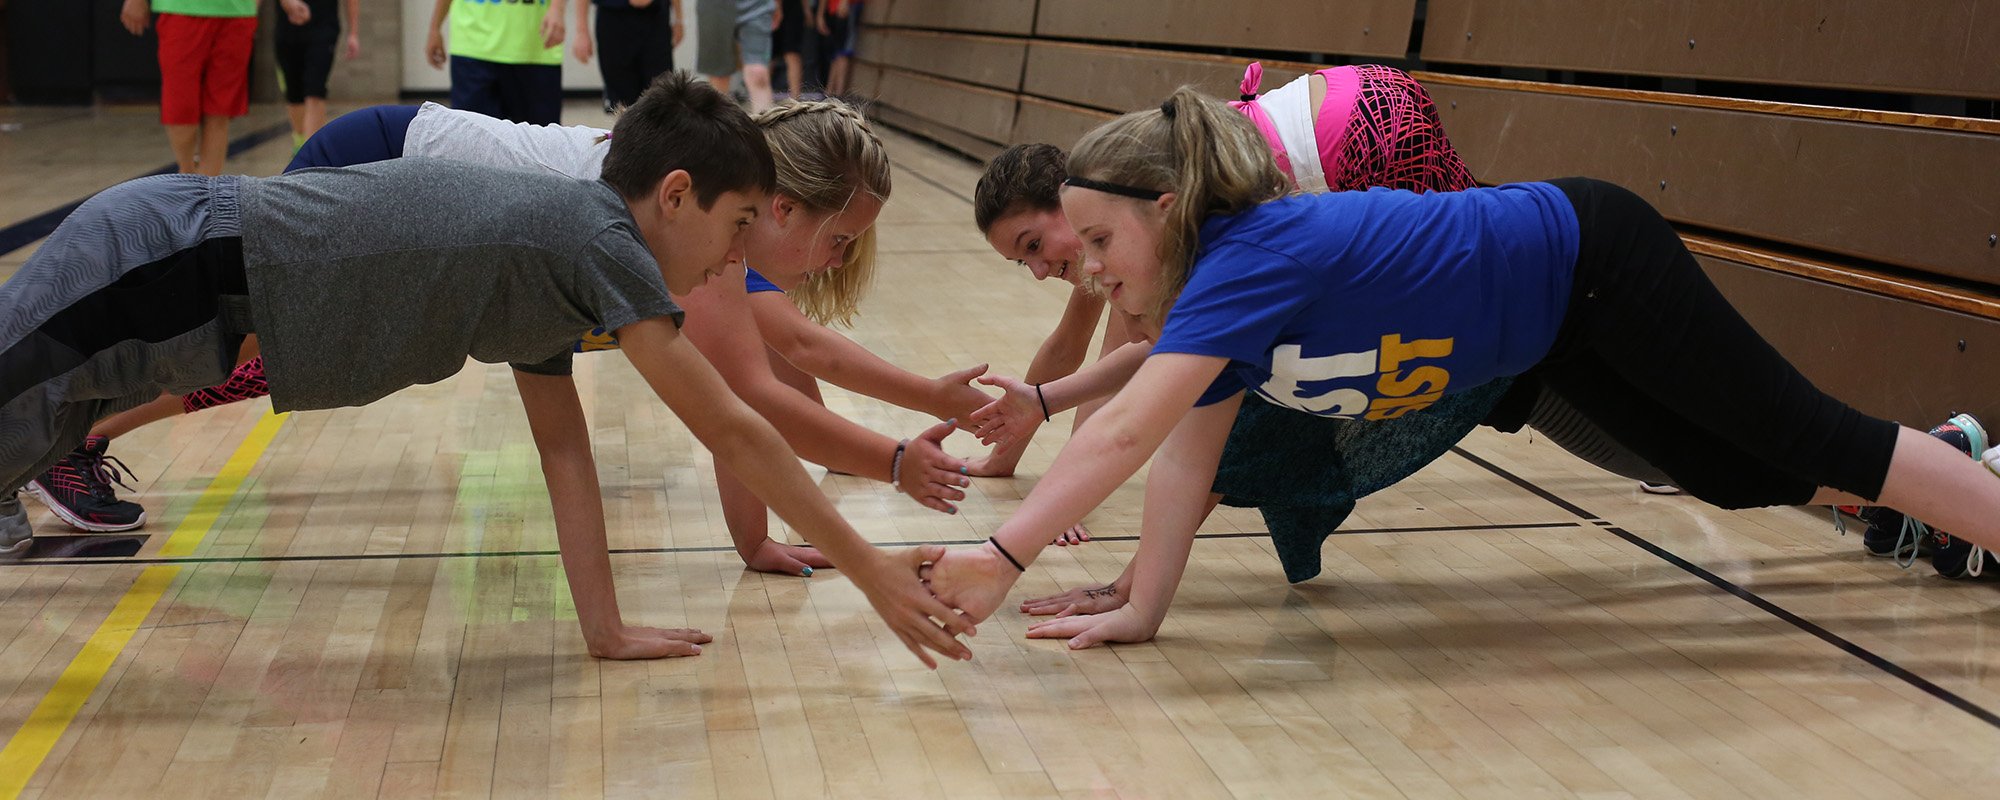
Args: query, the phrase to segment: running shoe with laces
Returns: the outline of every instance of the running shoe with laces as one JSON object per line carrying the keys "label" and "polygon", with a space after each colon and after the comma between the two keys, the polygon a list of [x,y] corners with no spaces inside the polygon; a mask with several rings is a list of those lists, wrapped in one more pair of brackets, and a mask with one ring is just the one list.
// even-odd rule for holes
{"label": "running shoe with laces", "polygon": [[[2000,579],[2000,560],[1983,548],[1959,537],[1955,537],[1946,532],[1931,530],[1935,544],[1931,555],[1933,568],[1941,576],[1952,579],[1981,578]],[[1968,414],[1958,414],[1931,431],[1931,435],[1945,441],[1976,460],[1988,449],[1989,440],[1986,432],[1977,419]]]}
{"label": "running shoe with laces", "polygon": [[29,483],[26,490],[40,499],[63,521],[80,530],[91,532],[112,532],[132,530],[141,527],[145,520],[145,511],[139,504],[117,499],[113,484],[130,488],[122,479],[131,473],[118,459],[107,455],[108,438],[92,435],[86,442]]}

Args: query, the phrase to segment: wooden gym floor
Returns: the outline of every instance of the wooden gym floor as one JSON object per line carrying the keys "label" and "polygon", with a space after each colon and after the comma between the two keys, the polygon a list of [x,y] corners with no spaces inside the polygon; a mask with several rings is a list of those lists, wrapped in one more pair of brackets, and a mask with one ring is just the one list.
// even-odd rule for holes
{"label": "wooden gym floor", "polygon": [[[33,560],[0,568],[0,790],[32,797],[226,796],[1235,797],[1590,795],[1600,797],[1987,797],[2000,770],[2000,593],[1862,556],[1857,535],[1836,536],[1824,511],[1717,512],[1689,499],[1650,497],[1536,439],[1481,431],[1416,477],[1371,499],[1325,550],[1325,574],[1288,587],[1255,512],[1225,509],[1208,522],[1174,609],[1156,642],[1077,652],[1021,637],[1030,619],[1005,608],[972,643],[977,660],[927,672],[876,623],[862,597],[835,571],[807,579],[745,573],[727,544],[706,455],[615,354],[577,360],[602,475],[624,611],[630,623],[701,627],[717,637],[699,658],[620,664],[586,657],[561,575],[535,454],[506,368],[473,364],[455,378],[363,408],[272,417],[262,400],[159,424],[116,443],[151,514],[137,556]],[[969,221],[974,165],[919,141],[892,135],[897,189],[881,220],[884,271],[853,337],[902,366],[933,375],[983,361],[1018,375],[1058,313],[1067,286],[1037,283],[987,249]],[[2,229],[168,161],[150,109],[1,111],[0,191]],[[1064,441],[1060,424],[1043,433],[1016,479],[979,480],[956,518],[927,511],[873,483],[813,471],[843,512],[875,542],[966,542],[987,536],[1015,506]],[[1137,478],[1087,520],[1100,542],[1049,552],[1014,599],[1115,576],[1136,545]],[[829,404],[878,431],[908,436],[927,424],[919,415],[828,388]],[[231,171],[274,174],[289,156],[281,135],[233,160]],[[282,115],[261,107],[233,133],[266,131]],[[30,500],[39,532],[70,533]],[[0,254],[0,274],[12,274],[31,247]],[[573,106],[570,122],[602,123],[595,109]]]}

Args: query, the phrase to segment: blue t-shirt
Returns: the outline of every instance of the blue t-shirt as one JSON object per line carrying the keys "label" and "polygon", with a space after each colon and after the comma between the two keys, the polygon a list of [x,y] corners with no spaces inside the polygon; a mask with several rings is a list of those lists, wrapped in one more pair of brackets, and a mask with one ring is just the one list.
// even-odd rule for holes
{"label": "blue t-shirt", "polygon": [[1417,193],[1384,189],[1289,197],[1203,223],[1195,266],[1152,352],[1221,356],[1232,360],[1198,402],[1211,405],[1247,388],[1280,406],[1329,417],[1387,419],[1426,407],[1444,396],[1527,370],[1547,355],[1567,308],[1579,238],[1575,209],[1561,190],[1543,182],[1455,192]]}
{"label": "blue t-shirt", "polygon": [[748,293],[771,292],[783,293],[785,291],[769,281],[753,269],[746,268],[746,289]]}

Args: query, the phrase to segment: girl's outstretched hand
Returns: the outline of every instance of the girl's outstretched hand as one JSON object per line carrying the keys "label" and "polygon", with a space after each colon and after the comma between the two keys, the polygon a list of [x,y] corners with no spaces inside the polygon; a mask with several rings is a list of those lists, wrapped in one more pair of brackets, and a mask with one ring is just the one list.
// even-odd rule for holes
{"label": "girl's outstretched hand", "polygon": [[1035,386],[1010,376],[988,375],[979,378],[977,382],[1002,389],[1003,395],[970,414],[975,433],[983,444],[990,445],[1007,441],[1016,435],[1029,434],[1045,420],[1042,410],[1042,401]]}

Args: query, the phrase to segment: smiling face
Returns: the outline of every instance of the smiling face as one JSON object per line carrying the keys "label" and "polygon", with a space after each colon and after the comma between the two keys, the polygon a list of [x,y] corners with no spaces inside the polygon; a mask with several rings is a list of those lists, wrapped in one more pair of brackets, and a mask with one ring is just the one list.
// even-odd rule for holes
{"label": "smiling face", "polygon": [[852,242],[874,224],[883,207],[881,200],[865,192],[857,192],[844,209],[828,213],[817,213],[807,210],[798,200],[782,195],[773,196],[749,231],[747,253],[749,266],[788,292],[809,276],[841,267]]}
{"label": "smiling face", "polygon": [[1082,280],[1081,245],[1061,208],[1042,210],[1025,210],[1010,214],[994,222],[986,234],[987,242],[1000,254],[1028,268],[1037,280],[1057,278],[1078,286]]}
{"label": "smiling face", "polygon": [[1159,307],[1163,280],[1159,255],[1166,210],[1176,197],[1171,192],[1154,201],[1135,200],[1092,190],[1070,187],[1062,191],[1063,210],[1081,245],[1082,277],[1096,286],[1115,307],[1129,315],[1146,316]]}

